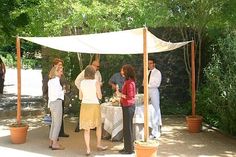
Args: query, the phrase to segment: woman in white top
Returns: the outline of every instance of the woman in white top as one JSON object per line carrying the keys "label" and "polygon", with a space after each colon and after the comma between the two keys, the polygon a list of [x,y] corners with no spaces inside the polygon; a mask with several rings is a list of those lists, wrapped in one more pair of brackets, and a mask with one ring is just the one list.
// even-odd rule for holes
{"label": "woman in white top", "polygon": [[90,129],[96,128],[97,144],[97,149],[100,150],[106,150],[108,146],[102,146],[101,143],[101,111],[99,101],[102,98],[101,89],[100,85],[98,81],[96,81],[95,76],[96,70],[90,65],[85,68],[84,75],[84,80],[81,81],[80,86],[79,96],[80,100],[82,100],[81,104],[80,115],[80,129],[84,129],[84,136],[86,147],[87,148],[86,155],[90,155]]}
{"label": "woman in white top", "polygon": [[49,148],[51,148],[53,150],[62,150],[65,148],[61,146],[60,146],[57,140],[60,131],[62,119],[62,100],[64,100],[64,92],[62,87],[60,83],[60,79],[63,74],[63,69],[64,68],[55,66],[51,69],[49,74],[48,89],[48,98],[49,98],[48,102],[48,106],[49,106],[52,118],[52,121],[49,136],[50,143],[49,144]]}

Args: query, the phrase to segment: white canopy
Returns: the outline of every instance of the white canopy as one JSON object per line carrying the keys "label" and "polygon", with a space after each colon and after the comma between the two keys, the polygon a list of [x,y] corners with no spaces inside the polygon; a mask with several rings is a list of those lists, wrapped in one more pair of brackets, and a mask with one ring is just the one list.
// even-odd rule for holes
{"label": "white canopy", "polygon": [[[31,42],[51,48],[63,51],[72,52],[90,53],[103,54],[143,54],[143,28],[137,28],[139,29],[134,29],[122,31],[103,33],[83,35],[66,36],[54,37],[19,37],[19,38],[27,40]],[[174,43],[164,41],[154,36],[151,32],[147,31],[147,52],[149,53],[169,51],[176,49],[191,42],[191,41],[182,42]]]}

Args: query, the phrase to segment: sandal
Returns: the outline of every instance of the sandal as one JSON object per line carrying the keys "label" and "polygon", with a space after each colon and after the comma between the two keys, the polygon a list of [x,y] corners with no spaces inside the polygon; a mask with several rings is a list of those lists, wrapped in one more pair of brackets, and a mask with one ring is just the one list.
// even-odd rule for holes
{"label": "sandal", "polygon": [[108,146],[98,146],[97,149],[99,151],[103,151],[107,150]]}
{"label": "sandal", "polygon": [[85,154],[86,156],[90,156],[91,155],[90,152]]}
{"label": "sandal", "polygon": [[92,152],[88,151],[90,152],[85,152],[87,153],[84,155],[89,156],[92,155],[90,153]]}
{"label": "sandal", "polygon": [[51,147],[52,150],[64,150],[66,148],[64,147],[60,146],[58,147],[54,147],[56,148]]}

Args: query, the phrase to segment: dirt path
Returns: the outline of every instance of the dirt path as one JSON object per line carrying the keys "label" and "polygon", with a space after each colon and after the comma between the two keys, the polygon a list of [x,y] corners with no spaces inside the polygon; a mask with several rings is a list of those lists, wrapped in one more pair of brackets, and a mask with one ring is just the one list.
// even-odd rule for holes
{"label": "dirt path", "polygon": [[[176,117],[171,116],[163,118],[163,122],[162,135],[160,139],[159,138],[160,144],[157,156],[160,157],[236,157],[236,139],[223,135],[220,133],[211,129],[208,129],[204,127],[202,133],[192,134],[188,133],[186,129],[185,120],[183,117]],[[53,151],[48,148],[48,127],[42,123],[42,117],[30,117],[27,121],[30,125],[30,129],[32,129],[28,132],[27,143],[19,145],[10,144],[9,129],[4,125],[9,124],[10,119],[2,120],[0,122],[0,151],[2,157],[2,154],[10,156],[16,155],[33,157],[38,156],[42,156],[71,157],[84,156],[85,150],[84,142],[83,137],[83,132],[75,133],[74,130],[76,123],[76,118],[66,118],[66,131],[70,134],[70,138],[60,138],[60,142],[67,148],[62,151]],[[95,140],[95,133],[96,132],[92,131],[92,141],[91,143],[93,155],[91,156],[102,157],[113,157],[128,156],[132,157],[135,156],[134,154],[130,155],[124,155],[118,154],[118,150],[122,148],[122,142],[112,142],[109,140],[103,140],[103,143],[109,146],[109,150],[102,152],[98,152],[95,148],[96,144],[94,138]]]}
{"label": "dirt path", "polygon": [[[22,95],[35,96],[42,96],[42,79],[41,70],[34,70],[30,69],[26,70],[22,69],[21,72],[21,93]],[[4,93],[7,94],[17,95],[17,70],[15,69],[7,69],[6,71],[5,82]]]}

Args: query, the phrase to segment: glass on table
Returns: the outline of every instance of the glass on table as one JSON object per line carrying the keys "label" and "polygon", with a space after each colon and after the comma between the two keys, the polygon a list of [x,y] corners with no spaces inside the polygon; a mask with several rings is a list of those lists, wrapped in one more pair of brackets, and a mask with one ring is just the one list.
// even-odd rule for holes
{"label": "glass on table", "polygon": [[109,101],[109,97],[105,97],[105,103],[108,103]]}

